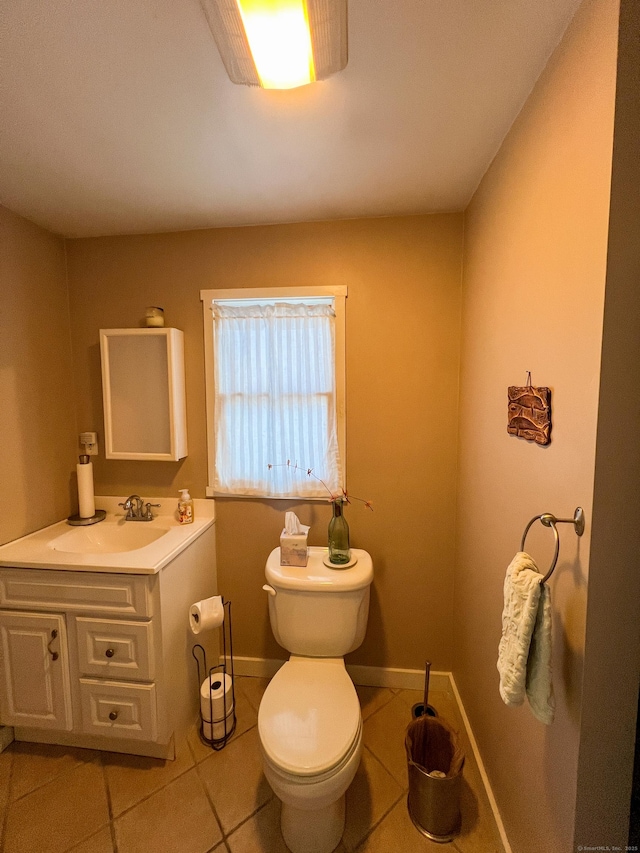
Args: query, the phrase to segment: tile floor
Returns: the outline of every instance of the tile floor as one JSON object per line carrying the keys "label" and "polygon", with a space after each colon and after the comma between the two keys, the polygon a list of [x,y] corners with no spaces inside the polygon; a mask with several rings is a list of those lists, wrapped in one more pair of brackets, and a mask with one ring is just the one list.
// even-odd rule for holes
{"label": "tile floor", "polygon": [[[256,678],[238,678],[236,696],[238,721],[236,734],[222,751],[214,752],[200,742],[195,726],[184,743],[179,744],[174,762],[72,748],[16,743],[0,754],[0,853],[226,853],[288,853],[279,832],[280,807],[262,773],[257,732],[257,709],[268,680]],[[431,842],[417,831],[406,814],[407,778],[404,737],[413,704],[422,699],[419,691],[358,687],[364,722],[364,748],[361,766],[347,794],[347,826],[337,853],[406,853],[449,850],[458,853],[503,853],[503,848],[453,696],[445,692],[431,692],[430,702],[460,733],[466,756],[461,797],[462,823],[461,833],[448,846]]]}

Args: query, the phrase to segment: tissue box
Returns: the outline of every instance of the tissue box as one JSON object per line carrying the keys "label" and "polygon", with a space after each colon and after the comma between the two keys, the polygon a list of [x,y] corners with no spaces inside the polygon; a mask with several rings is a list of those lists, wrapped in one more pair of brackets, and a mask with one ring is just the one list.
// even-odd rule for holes
{"label": "tissue box", "polygon": [[284,530],[280,538],[280,563],[284,566],[306,567],[308,561],[307,538],[307,534],[287,534]]}

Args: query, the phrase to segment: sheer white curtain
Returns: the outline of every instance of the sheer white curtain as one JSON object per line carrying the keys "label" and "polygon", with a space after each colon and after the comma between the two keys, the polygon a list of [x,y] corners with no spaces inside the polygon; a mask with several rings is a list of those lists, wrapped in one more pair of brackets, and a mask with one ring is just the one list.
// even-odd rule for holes
{"label": "sheer white curtain", "polygon": [[[337,435],[335,371],[335,318],[331,299],[320,301],[261,304],[249,301],[245,304],[213,303],[215,379],[215,468],[214,491],[219,494],[285,497],[329,497],[321,479],[334,494],[339,491],[342,480]],[[310,468],[315,476],[306,475]]]}

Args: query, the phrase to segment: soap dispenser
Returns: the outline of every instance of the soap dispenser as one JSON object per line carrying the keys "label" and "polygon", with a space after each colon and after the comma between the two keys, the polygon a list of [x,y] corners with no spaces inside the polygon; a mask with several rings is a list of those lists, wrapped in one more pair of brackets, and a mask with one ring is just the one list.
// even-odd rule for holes
{"label": "soap dispenser", "polygon": [[192,523],[194,519],[194,505],[188,489],[181,489],[180,492],[181,496],[178,502],[178,520],[180,524],[185,524]]}

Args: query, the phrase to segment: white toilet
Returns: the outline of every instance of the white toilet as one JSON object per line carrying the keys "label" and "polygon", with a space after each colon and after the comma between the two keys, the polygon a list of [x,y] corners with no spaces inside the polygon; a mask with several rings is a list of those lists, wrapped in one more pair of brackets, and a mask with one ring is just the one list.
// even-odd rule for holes
{"label": "white toilet", "polygon": [[280,548],[274,549],[267,561],[266,574],[271,626],[277,642],[291,652],[291,656],[269,683],[259,708],[258,723],[265,775],[274,792],[282,802],[281,828],[285,842],[292,853],[331,853],[339,843],[344,829],[345,813],[345,793],[357,770],[362,753],[362,718],[356,690],[345,668],[343,656],[361,645],[366,631],[373,569],[370,555],[363,550],[351,549],[355,564],[343,569],[325,566],[326,548],[310,547],[307,567],[301,568],[280,565]]}

